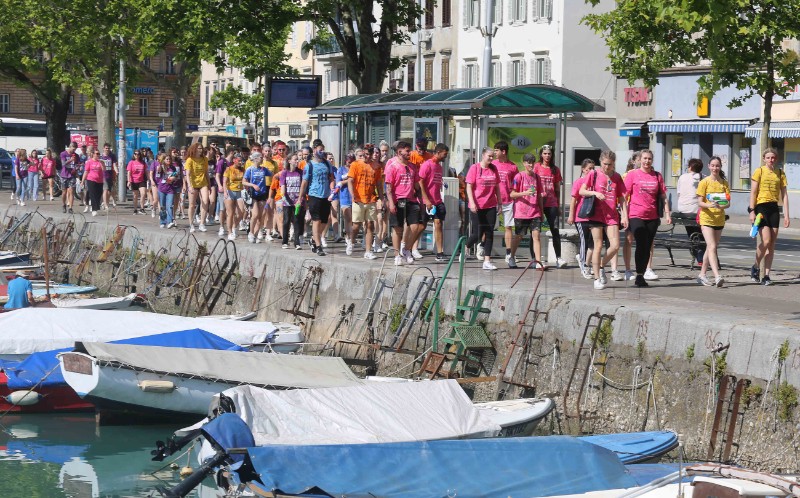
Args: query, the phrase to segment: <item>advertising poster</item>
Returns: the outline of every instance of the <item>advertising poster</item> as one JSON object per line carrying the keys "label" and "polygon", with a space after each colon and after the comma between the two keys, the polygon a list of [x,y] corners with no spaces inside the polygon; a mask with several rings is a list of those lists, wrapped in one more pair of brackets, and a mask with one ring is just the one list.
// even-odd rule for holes
{"label": "advertising poster", "polygon": [[[542,126],[532,127],[490,127],[488,130],[488,145],[492,148],[497,141],[506,141],[509,145],[509,159],[516,164],[521,171],[523,169],[522,158],[527,153],[533,153],[536,157],[538,163],[539,159],[538,151],[541,146],[547,144],[553,146],[555,153],[556,131],[555,127],[549,126]],[[556,160],[559,158],[556,153]]]}
{"label": "advertising poster", "polygon": [[750,148],[743,148],[739,150],[740,162],[739,171],[739,178],[743,179],[747,179],[751,178],[751,172]]}
{"label": "advertising poster", "polygon": [[426,141],[426,150],[430,152],[434,151],[436,145],[439,140],[439,119],[417,119],[414,123],[414,142],[413,146],[421,139]]}
{"label": "advertising poster", "polygon": [[672,148],[671,151],[671,171],[673,177],[678,177],[681,175],[682,167],[682,148]]}

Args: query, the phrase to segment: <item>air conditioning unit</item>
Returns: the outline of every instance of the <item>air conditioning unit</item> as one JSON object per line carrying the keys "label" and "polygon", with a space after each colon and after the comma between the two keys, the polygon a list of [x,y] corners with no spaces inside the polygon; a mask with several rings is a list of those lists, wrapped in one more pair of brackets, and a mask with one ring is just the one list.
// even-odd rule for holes
{"label": "air conditioning unit", "polygon": [[214,118],[214,116],[213,112],[208,111],[204,111],[202,112],[201,113],[201,120],[208,123],[213,122]]}
{"label": "air conditioning unit", "polygon": [[428,43],[431,42],[432,36],[432,30],[423,30],[419,32],[419,40],[424,43]]}

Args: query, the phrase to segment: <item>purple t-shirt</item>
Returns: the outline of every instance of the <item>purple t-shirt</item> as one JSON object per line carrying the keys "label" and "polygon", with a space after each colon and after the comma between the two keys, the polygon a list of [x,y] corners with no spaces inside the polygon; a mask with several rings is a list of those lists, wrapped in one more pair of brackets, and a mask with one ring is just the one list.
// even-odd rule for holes
{"label": "purple t-shirt", "polygon": [[60,155],[61,164],[62,166],[59,172],[59,176],[63,178],[68,179],[73,178],[77,169],[78,165],[75,160],[77,156],[69,153],[68,151],[63,151]]}
{"label": "purple t-shirt", "polygon": [[113,164],[117,163],[117,159],[114,153],[109,153],[109,155],[101,155],[100,160],[104,166],[104,176],[107,181],[113,180],[113,175],[114,173],[113,168]]}
{"label": "purple t-shirt", "polygon": [[[157,167],[154,176],[157,186],[159,192],[167,194],[174,193],[174,185],[179,182],[179,174],[177,168],[170,166],[165,168],[166,171],[162,172],[161,168]],[[167,178],[173,178],[172,184],[167,181]]]}
{"label": "purple t-shirt", "polygon": [[281,186],[285,186],[286,195],[284,196],[284,200],[288,199],[290,205],[296,205],[299,197],[302,180],[302,173],[299,171],[295,171],[283,170],[279,175],[279,183]]}

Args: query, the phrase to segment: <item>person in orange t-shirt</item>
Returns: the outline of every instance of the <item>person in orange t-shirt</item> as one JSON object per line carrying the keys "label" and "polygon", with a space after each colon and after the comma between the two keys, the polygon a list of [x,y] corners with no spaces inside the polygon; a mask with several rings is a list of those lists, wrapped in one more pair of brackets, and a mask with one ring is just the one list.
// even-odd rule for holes
{"label": "person in orange t-shirt", "polygon": [[409,162],[410,162],[419,168],[423,163],[431,158],[434,155],[426,150],[427,144],[427,140],[421,139],[416,141],[415,145],[416,149],[410,153]]}
{"label": "person in orange t-shirt", "polygon": [[373,241],[376,217],[376,204],[379,198],[383,196],[382,168],[379,167],[380,162],[364,162],[373,155],[374,147],[357,152],[356,160],[350,164],[349,170],[343,179],[347,181],[348,189],[351,193],[353,202],[352,211],[352,228],[349,240],[354,241],[360,230],[361,224],[365,222],[365,229],[364,246],[366,250],[363,258],[372,260],[378,258],[371,249],[373,245]]}

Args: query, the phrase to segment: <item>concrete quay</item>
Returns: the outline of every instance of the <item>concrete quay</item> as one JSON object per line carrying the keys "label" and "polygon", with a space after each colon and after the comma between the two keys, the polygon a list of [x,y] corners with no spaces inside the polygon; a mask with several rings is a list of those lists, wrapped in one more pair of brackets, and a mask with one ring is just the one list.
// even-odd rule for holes
{"label": "concrete quay", "polygon": [[[610,282],[604,291],[595,291],[590,280],[583,279],[574,261],[565,269],[547,269],[537,293],[536,309],[548,312],[547,320],[537,324],[537,330],[560,337],[564,341],[580,341],[588,316],[596,312],[614,315],[612,342],[666,358],[685,358],[689,349],[693,349],[695,361],[701,362],[711,355],[711,351],[727,344],[727,373],[770,381],[775,376],[777,350],[788,340],[789,355],[782,378],[800,387],[800,317],[797,302],[797,272],[792,268],[778,269],[773,273],[774,286],[764,287],[750,282],[746,266],[731,264],[722,269],[726,284],[723,288],[704,288],[695,282],[696,270],[689,270],[687,255],[679,256],[678,266],[671,267],[665,251],[657,249],[654,269],[661,278],[646,289],[638,289],[629,282]],[[363,260],[363,250],[357,249],[351,257],[344,255],[344,244],[331,244],[326,257],[314,256],[307,247],[300,251],[281,249],[280,242],[249,244],[240,236],[235,243],[242,275],[259,278],[266,264],[267,283],[263,288],[261,319],[281,320],[291,318],[279,310],[286,307],[287,289],[305,275],[302,265],[316,260],[324,270],[320,283],[319,304],[321,318],[315,321],[311,339],[324,344],[335,324],[339,308],[354,302],[356,313],[361,309],[379,275],[383,259]],[[515,287],[511,286],[523,270],[506,269],[503,260],[496,261],[500,270],[493,272],[484,272],[473,258],[466,263],[464,289],[479,287],[494,294],[487,326],[493,333],[498,359],[502,359],[530,299],[539,271],[529,270]],[[74,216],[79,228],[84,220],[92,223],[88,241],[102,244],[118,224],[134,226],[148,251],[174,247],[188,233],[186,220],[173,230],[160,229],[156,220],[147,215],[132,216],[130,208],[122,207],[90,217],[83,215],[77,205]],[[413,265],[395,267],[390,256],[386,261],[383,273],[396,283],[395,298],[410,302],[418,281],[429,273],[421,267],[427,267],[434,276],[441,277],[446,265],[433,262],[433,256],[427,253],[425,258]],[[37,209],[43,216],[61,220],[70,217],[62,212],[60,200],[31,202],[25,208],[12,205],[3,195],[0,211],[9,215]],[[448,315],[454,314],[457,274],[454,266],[443,288],[442,305]],[[207,233],[194,233],[198,241],[207,242],[210,250],[220,240],[217,236],[218,225],[211,225]],[[783,234],[791,237],[796,229],[788,229]]]}

